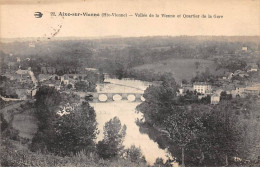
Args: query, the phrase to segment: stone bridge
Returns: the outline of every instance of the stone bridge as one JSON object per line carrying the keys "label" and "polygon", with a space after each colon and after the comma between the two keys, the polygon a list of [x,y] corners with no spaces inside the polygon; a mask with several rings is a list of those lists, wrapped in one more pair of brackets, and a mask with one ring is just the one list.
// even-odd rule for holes
{"label": "stone bridge", "polygon": [[140,102],[144,101],[143,94],[141,93],[114,93],[98,92],[100,93],[94,92],[89,92],[87,93],[93,100],[93,102],[110,102],[115,101],[126,100],[134,102]]}

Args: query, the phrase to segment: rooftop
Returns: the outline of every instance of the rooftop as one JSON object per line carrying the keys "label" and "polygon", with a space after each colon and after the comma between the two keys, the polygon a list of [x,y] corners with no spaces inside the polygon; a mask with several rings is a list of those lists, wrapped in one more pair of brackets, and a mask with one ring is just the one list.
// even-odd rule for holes
{"label": "rooftop", "polygon": [[98,69],[94,68],[85,68],[85,70],[90,71],[98,71]]}
{"label": "rooftop", "polygon": [[25,74],[29,74],[28,71],[29,70],[22,70],[20,69],[15,72],[18,74],[23,74],[21,75]]}
{"label": "rooftop", "polygon": [[210,85],[210,83],[206,82],[194,82],[193,85]]}

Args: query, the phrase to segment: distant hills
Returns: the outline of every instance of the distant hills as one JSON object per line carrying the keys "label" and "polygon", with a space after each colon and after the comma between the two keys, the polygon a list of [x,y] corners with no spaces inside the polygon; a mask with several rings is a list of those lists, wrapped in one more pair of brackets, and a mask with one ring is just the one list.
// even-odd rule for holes
{"label": "distant hills", "polygon": [[178,36],[153,36],[133,37],[124,37],[116,35],[111,35],[113,36],[93,37],[95,36],[91,37],[37,37],[17,38],[0,38],[0,43],[4,43],[21,42],[29,42],[48,41],[60,41],[79,40],[93,40],[112,39],[154,39],[152,38],[159,39],[157,38],[162,39],[185,39],[202,40],[206,40],[225,41],[232,41],[251,42],[249,41],[256,42],[260,43],[260,36],[188,36],[184,35]]}

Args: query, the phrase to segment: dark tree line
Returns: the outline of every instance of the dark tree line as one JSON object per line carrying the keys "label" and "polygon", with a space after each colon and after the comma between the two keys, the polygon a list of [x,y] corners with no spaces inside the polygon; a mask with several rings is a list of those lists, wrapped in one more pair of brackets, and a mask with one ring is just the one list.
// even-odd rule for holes
{"label": "dark tree line", "polygon": [[65,94],[61,94],[53,88],[43,86],[36,92],[35,113],[39,122],[38,126],[38,130],[32,141],[30,148],[33,151],[41,151],[41,153],[46,154],[51,153],[63,157],[76,155],[81,153],[86,154],[95,154],[97,159],[102,159],[110,161],[128,161],[137,165],[145,165],[146,161],[140,149],[134,146],[125,149],[123,143],[126,133],[126,126],[122,125],[118,117],[115,117],[104,124],[104,139],[100,141],[96,144],[95,140],[99,132],[97,128],[96,114],[94,110],[87,101],[82,102],[80,106],[76,108],[68,114],[61,116],[57,114],[58,106],[63,103],[74,102],[78,99],[74,95],[68,96]]}
{"label": "dark tree line", "polygon": [[[167,138],[164,143],[164,147],[168,147],[170,152],[182,165],[191,166],[236,166],[235,157],[239,157],[243,159],[240,163],[243,164],[243,161],[250,158],[251,161],[255,162],[258,156],[251,156],[259,154],[260,152],[245,156],[243,153],[249,153],[251,149],[255,148],[260,139],[260,135],[256,131],[257,127],[259,127],[259,121],[254,121],[253,125],[247,122],[253,121],[255,117],[260,116],[258,112],[255,110],[256,104],[255,99],[250,98],[246,99],[230,99],[230,96],[223,92],[221,96],[221,102],[217,105],[211,105],[202,102],[198,103],[182,102],[186,100],[179,100],[176,94],[176,84],[174,83],[174,79],[165,79],[161,86],[151,86],[147,88],[144,94],[145,101],[140,104],[136,109],[142,112],[145,119],[144,123],[149,125],[148,127],[157,129],[158,136],[162,135]],[[249,146],[249,141],[253,142],[255,144]],[[250,135],[246,135],[249,130],[250,128]],[[257,139],[254,135],[258,136]],[[247,140],[249,138],[252,140]]]}

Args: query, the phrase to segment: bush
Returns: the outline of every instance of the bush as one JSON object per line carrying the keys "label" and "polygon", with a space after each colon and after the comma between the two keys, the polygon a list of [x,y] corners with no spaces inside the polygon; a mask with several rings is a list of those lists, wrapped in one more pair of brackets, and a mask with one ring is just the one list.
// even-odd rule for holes
{"label": "bush", "polygon": [[2,137],[1,153],[0,158],[1,166],[6,167],[110,167],[108,166],[115,167],[121,167],[148,166],[145,164],[140,164],[132,163],[131,161],[123,159],[111,160],[107,160],[99,159],[97,154],[93,153],[86,154],[86,151],[82,150],[73,156],[68,156],[62,157],[47,153],[43,154],[42,152],[31,152],[26,149],[18,149],[20,148],[25,148],[21,146],[14,141]]}
{"label": "bush", "polygon": [[1,112],[0,116],[1,126],[1,132],[2,132],[8,127],[8,123],[7,122],[4,118]]}
{"label": "bush", "polygon": [[141,163],[146,163],[145,157],[143,155],[140,148],[138,148],[133,145],[131,147],[125,150],[125,158],[129,160],[134,163],[140,164]]}

